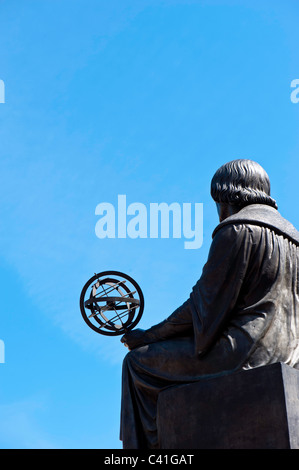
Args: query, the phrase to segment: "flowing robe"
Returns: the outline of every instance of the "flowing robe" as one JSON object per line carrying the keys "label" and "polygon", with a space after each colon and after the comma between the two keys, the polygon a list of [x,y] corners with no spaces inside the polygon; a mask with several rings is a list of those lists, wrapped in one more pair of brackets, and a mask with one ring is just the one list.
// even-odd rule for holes
{"label": "flowing robe", "polygon": [[209,377],[278,362],[282,362],[299,369],[299,232],[274,209],[268,206],[254,204],[246,207],[217,226],[215,230],[207,262],[204,267],[200,278],[193,288],[188,300],[164,321],[144,332],[144,345],[128,352],[123,363],[121,422],[121,437],[124,448],[159,448],[156,425],[156,408],[158,393],[167,386],[201,380]]}

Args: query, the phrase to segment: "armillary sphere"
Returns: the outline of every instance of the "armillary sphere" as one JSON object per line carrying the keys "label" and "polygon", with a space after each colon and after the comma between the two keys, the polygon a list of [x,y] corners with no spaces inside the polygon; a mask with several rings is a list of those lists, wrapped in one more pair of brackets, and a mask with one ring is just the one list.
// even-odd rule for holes
{"label": "armillary sphere", "polygon": [[80,309],[84,320],[88,326],[98,333],[110,336],[122,335],[136,326],[140,320],[143,313],[144,305],[144,299],[142,291],[136,281],[129,276],[121,272],[115,271],[105,271],[91,277],[83,287],[80,298]]}

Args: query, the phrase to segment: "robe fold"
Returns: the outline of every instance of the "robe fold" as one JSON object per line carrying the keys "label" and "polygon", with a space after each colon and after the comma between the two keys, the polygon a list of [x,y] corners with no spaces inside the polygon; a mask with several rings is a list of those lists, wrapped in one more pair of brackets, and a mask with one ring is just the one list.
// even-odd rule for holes
{"label": "robe fold", "polygon": [[168,386],[201,380],[209,377],[278,362],[282,362],[299,369],[299,232],[271,206],[253,204],[244,208],[218,225],[214,231],[209,255],[200,278],[193,288],[189,298],[165,320],[144,332],[144,345],[128,352],[123,363],[121,418],[121,437],[124,449],[145,448],[154,449],[159,447],[156,422],[156,405],[159,392]]}

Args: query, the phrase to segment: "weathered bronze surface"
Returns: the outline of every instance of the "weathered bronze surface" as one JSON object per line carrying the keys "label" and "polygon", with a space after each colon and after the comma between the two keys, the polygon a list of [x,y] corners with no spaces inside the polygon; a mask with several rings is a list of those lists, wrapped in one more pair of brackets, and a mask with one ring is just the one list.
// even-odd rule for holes
{"label": "weathered bronze surface", "polygon": [[189,298],[165,320],[147,330],[135,329],[120,339],[131,349],[123,361],[121,428],[121,437],[124,448],[159,448],[156,420],[157,399],[159,392],[169,386],[193,382],[239,370],[244,370],[278,362],[284,363],[294,368],[299,368],[299,232],[277,211],[277,205],[270,195],[270,182],[267,174],[257,163],[249,160],[235,160],[224,165],[215,173],[211,185],[211,194],[216,203],[220,222],[213,232],[211,248],[200,278],[193,288]]}

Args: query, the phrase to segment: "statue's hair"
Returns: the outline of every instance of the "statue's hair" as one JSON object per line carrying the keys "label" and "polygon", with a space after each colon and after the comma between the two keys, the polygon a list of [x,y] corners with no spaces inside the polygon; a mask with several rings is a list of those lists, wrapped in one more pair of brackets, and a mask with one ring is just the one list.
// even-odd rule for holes
{"label": "statue's hair", "polygon": [[217,202],[227,203],[235,206],[242,207],[251,204],[264,204],[269,205],[277,209],[277,203],[270,195],[270,181],[266,172],[257,162],[246,159],[238,159],[229,162],[221,166],[214,175],[211,182],[211,197]]}

